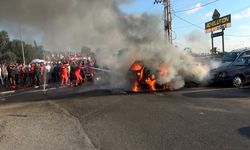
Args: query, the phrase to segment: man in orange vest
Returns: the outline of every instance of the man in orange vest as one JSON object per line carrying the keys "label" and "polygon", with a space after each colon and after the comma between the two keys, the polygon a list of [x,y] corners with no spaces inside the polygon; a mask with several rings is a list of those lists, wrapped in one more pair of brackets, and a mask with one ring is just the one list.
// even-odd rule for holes
{"label": "man in orange vest", "polygon": [[66,86],[68,83],[68,66],[67,65],[62,63],[60,69],[61,81],[61,85],[63,85],[65,83]]}
{"label": "man in orange vest", "polygon": [[76,86],[80,84],[78,83],[80,83],[84,80],[83,79],[81,75],[81,64],[79,63],[77,67],[75,69],[74,74],[76,78]]}

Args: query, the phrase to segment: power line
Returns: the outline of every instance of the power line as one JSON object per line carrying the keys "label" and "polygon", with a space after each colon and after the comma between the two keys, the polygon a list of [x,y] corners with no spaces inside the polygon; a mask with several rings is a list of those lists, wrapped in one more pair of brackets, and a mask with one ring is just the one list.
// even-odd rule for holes
{"label": "power line", "polygon": [[[188,2],[183,2],[182,1],[182,5],[178,5],[181,3],[176,3],[171,7],[176,7],[181,10],[184,9],[189,8],[198,3],[204,3],[202,2],[207,0],[200,0],[199,2],[191,3],[191,5],[185,5],[186,4],[190,4],[190,2],[186,3]],[[185,0],[181,0],[183,1]],[[179,0],[179,2],[180,2],[180,1]],[[183,4],[184,3],[184,6]]]}
{"label": "power line", "polygon": [[173,14],[174,16],[183,21],[187,23],[196,27],[201,30],[203,30],[205,29],[200,26],[195,24],[194,24],[189,21],[178,16],[174,13]]}
{"label": "power line", "polygon": [[175,13],[178,13],[190,11],[198,8],[201,8],[214,3],[220,0],[215,0],[208,3],[204,4],[202,4],[198,7],[195,7],[182,10],[175,11]]}
{"label": "power line", "polygon": [[[192,23],[180,17],[175,14],[173,15],[175,16],[181,20],[197,28],[201,30],[204,30],[204,28],[202,28],[202,27]],[[250,37],[250,35],[239,35],[231,34],[227,34],[224,36],[233,37]]]}
{"label": "power line", "polygon": [[186,28],[193,27],[193,25],[187,25],[183,26],[179,26],[173,28],[175,29],[181,29]]}
{"label": "power line", "polygon": [[232,34],[228,34],[224,36],[233,37],[250,37],[250,35],[236,35]]}
{"label": "power line", "polygon": [[247,6],[242,8],[241,8],[232,12],[231,14],[233,14],[241,11],[246,9],[250,7],[250,5]]}
{"label": "power line", "polygon": [[[199,28],[200,30],[201,28],[204,29],[202,27],[192,23],[176,15],[176,12],[178,11],[174,11],[172,8],[173,14],[174,16],[187,23],[191,25]],[[250,7],[250,5],[249,5],[245,7],[244,7],[232,12],[232,13],[229,14],[233,14],[241,11],[246,9]],[[190,26],[182,26],[180,27],[177,28],[183,28],[188,27]],[[206,22],[201,22],[204,23]]]}
{"label": "power line", "polygon": [[[240,8],[240,9],[236,10],[228,14],[233,14],[245,10],[245,9],[250,8],[250,5],[246,6],[242,8]],[[177,12],[172,9],[173,14]],[[200,22],[200,24],[205,24],[205,22]],[[185,28],[185,26],[180,27],[180,28]],[[186,27],[189,27],[189,26],[186,26]],[[179,28],[179,27],[178,28]]]}
{"label": "power line", "polygon": [[[187,20],[181,17],[180,17],[177,15],[176,14],[178,11],[171,10],[173,11],[173,15],[177,18],[197,28],[203,31],[204,29],[204,28]],[[225,36],[230,37],[240,37],[238,38],[243,37],[250,37],[250,35],[241,35],[229,34],[225,34]],[[231,14],[236,13],[240,11],[244,10],[250,7],[250,5],[247,6],[232,12]],[[203,5],[200,7],[204,7],[205,6],[216,2],[220,0],[216,0],[214,1],[213,1],[209,3]],[[180,28],[191,27],[189,26],[184,26],[180,27],[177,28]],[[193,9],[188,9],[191,10]],[[187,11],[189,10],[184,10]]]}
{"label": "power line", "polygon": [[174,30],[170,30],[174,33],[175,36],[176,37],[172,38],[172,40],[176,40],[177,39],[177,35],[175,31]]}

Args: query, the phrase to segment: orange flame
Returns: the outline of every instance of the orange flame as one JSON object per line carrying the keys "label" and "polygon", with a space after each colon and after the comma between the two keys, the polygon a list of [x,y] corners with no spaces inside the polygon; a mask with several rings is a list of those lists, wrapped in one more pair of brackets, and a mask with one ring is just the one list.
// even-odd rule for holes
{"label": "orange flame", "polygon": [[167,65],[163,63],[158,66],[160,70],[159,71],[155,76],[155,74],[148,75],[148,74],[149,73],[145,72],[144,63],[141,61],[135,61],[131,66],[129,70],[133,72],[133,77],[131,78],[132,84],[132,91],[135,92],[139,92],[145,89],[143,88],[146,88],[145,85],[146,84],[151,92],[154,92],[158,90],[168,90],[169,88],[170,87],[166,84],[162,84],[160,85],[158,84],[156,76],[157,74],[157,77],[162,76],[167,76],[169,72],[168,67]]}
{"label": "orange flame", "polygon": [[141,61],[137,61],[133,63],[130,69],[130,70],[135,71],[140,71],[143,67],[143,63]]}
{"label": "orange flame", "polygon": [[140,90],[140,83],[139,85],[138,81],[136,81],[133,83],[133,87],[132,91],[135,92],[139,92]]}
{"label": "orange flame", "polygon": [[142,89],[140,89],[140,85],[139,81],[141,81],[143,77],[143,73],[144,69],[143,66],[143,62],[139,61],[135,61],[137,62],[134,62],[130,68],[130,71],[135,71],[136,73],[136,77],[137,75],[136,79],[133,79],[136,81],[133,81],[133,85],[131,86],[133,86],[132,91],[134,92],[138,92]]}
{"label": "orange flame", "polygon": [[150,89],[150,91],[154,92],[155,90],[156,92],[156,86],[155,88],[156,82],[155,77],[153,74],[150,79],[150,77],[149,77],[144,81],[149,85]]}

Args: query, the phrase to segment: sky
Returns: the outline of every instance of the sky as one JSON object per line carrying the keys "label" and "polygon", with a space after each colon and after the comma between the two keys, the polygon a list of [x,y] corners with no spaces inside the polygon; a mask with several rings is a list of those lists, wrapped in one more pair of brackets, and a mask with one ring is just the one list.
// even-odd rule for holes
{"label": "sky", "polygon": [[[203,37],[205,36],[209,41],[211,47],[210,34],[205,34],[204,25],[205,27],[205,22],[212,20],[212,14],[216,8],[220,13],[222,17],[231,13],[232,19],[232,27],[225,29],[225,46],[226,52],[237,48],[250,46],[250,0],[238,0],[237,2],[234,0],[171,0],[171,5],[172,13],[173,15],[174,11],[177,16],[186,20],[198,26],[194,26],[172,15],[173,21],[173,32],[174,30],[173,38],[175,38],[174,43],[177,45],[183,45],[185,46],[189,44],[186,40],[187,36],[195,32],[200,32],[200,36]],[[163,24],[161,18],[163,14],[163,5],[159,4],[153,4],[154,0],[135,0],[131,3],[120,6],[121,10],[126,13],[153,13],[159,15],[159,23]],[[218,49],[222,49],[221,44],[221,37],[214,38],[215,45]],[[183,11],[188,10],[190,11]]]}
{"label": "sky", "polygon": [[[11,39],[19,39],[21,30],[23,35],[23,40],[28,41],[33,45],[33,40],[37,40],[38,44],[46,45],[43,47],[55,46],[61,45],[67,49],[74,49],[78,48],[83,44],[93,44],[94,39],[104,40],[104,45],[111,44],[103,33],[104,26],[108,36],[112,31],[116,35],[119,30],[119,37],[130,37],[124,35],[123,30],[126,28],[127,33],[135,37],[135,31],[139,38],[147,36],[149,26],[151,32],[155,32],[151,25],[160,26],[158,33],[163,33],[163,4],[153,4],[154,0],[109,0],[101,1],[79,0],[42,0],[23,0],[22,3],[18,0],[1,0],[0,3],[0,30],[6,30],[9,32]],[[225,29],[225,50],[228,51],[243,47],[250,47],[250,0],[170,0],[173,23],[173,31],[174,45],[181,48],[190,47],[199,52],[203,52],[208,53],[211,46],[211,35],[205,33],[205,22],[211,21],[213,12],[216,8],[222,16],[232,14],[232,27]],[[214,39],[216,48],[222,50],[221,36]],[[145,23],[144,28],[137,27],[139,23]],[[9,7],[16,9],[9,12]],[[117,25],[117,29],[111,27]],[[118,4],[120,10],[116,9]],[[97,31],[99,34],[92,33]],[[132,14],[140,14],[138,15],[130,15]],[[114,3],[116,6],[112,7]],[[124,16],[124,14],[129,14]]]}

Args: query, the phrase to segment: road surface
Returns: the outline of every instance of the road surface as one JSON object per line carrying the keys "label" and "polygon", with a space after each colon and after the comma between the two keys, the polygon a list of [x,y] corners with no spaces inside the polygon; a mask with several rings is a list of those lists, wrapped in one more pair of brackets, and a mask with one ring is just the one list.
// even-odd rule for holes
{"label": "road surface", "polygon": [[1,149],[68,149],[81,149],[86,150],[90,149],[111,150],[164,150],[168,149],[179,150],[193,150],[198,149],[209,150],[213,149],[220,150],[236,150],[234,149],[248,150],[250,146],[250,88],[239,89],[235,88],[200,88],[184,89],[170,92],[133,94],[120,90],[95,90],[91,89],[82,93],[81,90],[65,89],[49,91],[44,95],[39,91],[23,93],[18,93],[1,99],[0,108],[0,141]]}

